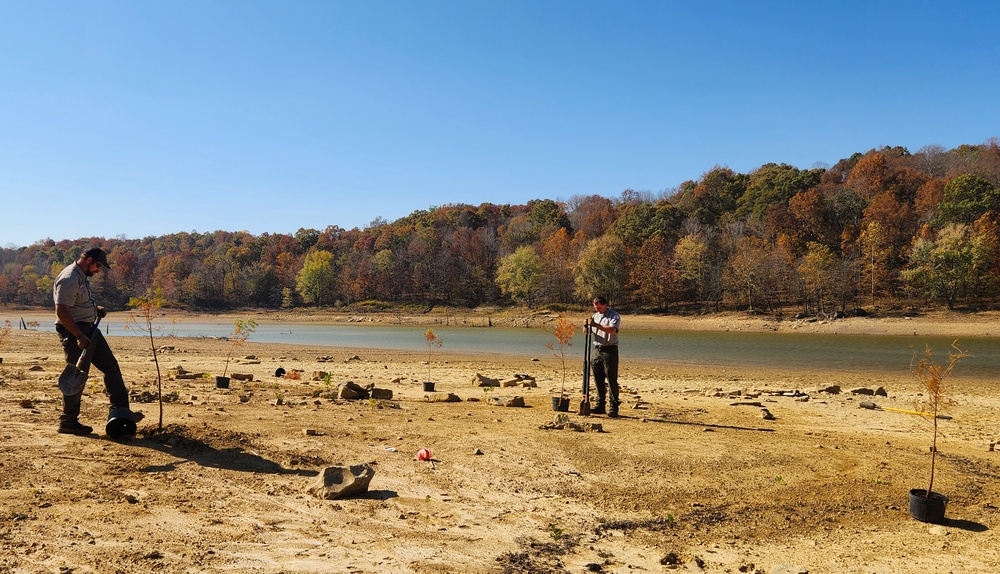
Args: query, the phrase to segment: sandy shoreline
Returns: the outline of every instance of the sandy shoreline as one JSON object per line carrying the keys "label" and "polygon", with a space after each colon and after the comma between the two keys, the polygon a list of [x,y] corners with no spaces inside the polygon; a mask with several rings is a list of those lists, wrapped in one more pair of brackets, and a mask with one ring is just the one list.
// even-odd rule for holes
{"label": "sandy shoreline", "polygon": [[[905,368],[896,374],[666,364],[622,359],[623,417],[578,416],[581,371],[575,362],[567,379],[572,424],[600,425],[600,432],[554,429],[551,397],[562,389],[559,362],[496,354],[438,353],[430,364],[426,352],[250,342],[238,350],[228,372],[252,377],[220,390],[209,377],[183,378],[178,372],[220,374],[228,348],[225,339],[171,339],[159,356],[166,400],[159,429],[155,368],[142,337],[109,336],[137,408],[147,415],[133,441],[115,442],[102,434],[108,404],[97,376],[88,383],[81,420],[98,428],[90,438],[55,433],[62,400],[54,382],[64,366],[48,313],[1,310],[0,318],[39,320],[37,330],[11,330],[0,352],[0,571],[20,574],[132,572],[257,574],[341,572],[366,573],[692,572],[913,574],[927,572],[996,573],[1000,564],[1000,435],[996,427],[1000,390],[993,381],[968,380],[956,385],[939,440],[935,489],[951,497],[944,524],[928,525],[907,516],[907,492],[927,485],[929,424],[907,412],[921,403],[923,391]],[[802,322],[730,315],[693,318],[625,317],[635,329],[771,330],[992,337],[997,314],[940,314],[919,317]],[[326,501],[306,492],[323,467],[368,465],[376,471],[366,495]],[[260,313],[258,321],[411,321],[434,326],[454,318]],[[390,400],[345,400],[335,394],[346,381],[393,392]],[[536,383],[486,390],[472,384],[477,374],[510,381],[515,373],[530,374]],[[228,322],[245,314],[189,316],[187,320]],[[494,323],[543,322],[543,316],[517,316]],[[853,388],[885,389],[885,396],[853,395]],[[275,365],[300,374],[300,378],[276,377]],[[433,462],[415,460],[421,447],[433,451]],[[422,389],[428,378],[437,384],[433,394]],[[501,406],[519,397],[524,407]],[[858,408],[868,400],[884,409]]]}

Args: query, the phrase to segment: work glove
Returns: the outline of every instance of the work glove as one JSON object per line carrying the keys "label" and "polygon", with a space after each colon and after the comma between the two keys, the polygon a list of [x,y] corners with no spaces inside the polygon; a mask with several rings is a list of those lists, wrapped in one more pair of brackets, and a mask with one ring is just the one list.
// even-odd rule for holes
{"label": "work glove", "polygon": [[98,317],[102,318],[106,317],[107,313],[106,309],[102,306],[98,306],[97,305],[96,310]]}
{"label": "work glove", "polygon": [[77,338],[77,345],[82,351],[89,347],[90,343],[90,339],[87,335],[83,334]]}

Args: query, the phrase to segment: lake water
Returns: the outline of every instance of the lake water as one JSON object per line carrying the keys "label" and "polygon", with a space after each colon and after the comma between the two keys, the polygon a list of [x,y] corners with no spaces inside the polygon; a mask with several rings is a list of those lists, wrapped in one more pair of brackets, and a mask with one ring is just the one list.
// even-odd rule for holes
{"label": "lake water", "polygon": [[[790,369],[817,368],[847,371],[898,373],[908,371],[914,352],[922,353],[926,344],[930,344],[938,362],[944,362],[953,337],[937,337],[824,334],[784,332],[632,331],[624,330],[620,337],[622,359],[635,358],[680,363],[716,365],[783,366]],[[367,348],[418,351],[427,349],[423,336],[427,327],[360,324],[337,325],[290,324],[260,322],[250,341],[347,348]],[[434,326],[434,331],[447,351],[502,354],[547,358],[553,353],[544,346],[556,339],[542,328],[498,328]],[[1000,373],[1000,337],[970,337],[959,340],[962,348],[971,351],[975,356],[964,359],[953,375],[957,377],[991,378]],[[156,337],[226,337],[232,329],[232,324],[179,322],[159,326]],[[583,334],[579,332],[567,352],[568,356],[582,359]],[[138,335],[113,322],[106,326],[109,335]]]}

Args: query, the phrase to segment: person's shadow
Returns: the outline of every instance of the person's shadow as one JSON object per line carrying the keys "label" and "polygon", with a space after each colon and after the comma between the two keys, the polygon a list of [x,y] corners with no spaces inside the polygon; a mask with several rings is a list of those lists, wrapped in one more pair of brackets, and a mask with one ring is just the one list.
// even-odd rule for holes
{"label": "person's shadow", "polygon": [[[206,467],[256,473],[290,475],[309,477],[319,476],[320,472],[316,470],[286,468],[280,464],[247,450],[243,446],[231,444],[242,438],[237,435],[230,437],[221,437],[219,441],[232,445],[219,448],[188,432],[184,426],[176,425],[168,425],[164,430],[149,429],[127,443],[160,451],[182,460],[162,465],[149,465],[138,470],[148,474],[174,471],[178,465],[190,462]],[[383,500],[387,500],[398,496],[397,492],[389,490],[369,490],[350,497]]]}
{"label": "person's shadow", "polygon": [[[286,468],[280,464],[252,452],[247,451],[244,447],[236,445],[219,448],[198,437],[186,432],[183,426],[171,425],[161,430],[149,430],[128,441],[128,444],[154,449],[183,460],[181,463],[189,461],[205,467],[266,474],[287,474],[303,476],[317,476],[320,472],[313,470]],[[174,470],[179,463],[170,463],[165,465],[153,465],[141,468],[140,472],[156,473]]]}

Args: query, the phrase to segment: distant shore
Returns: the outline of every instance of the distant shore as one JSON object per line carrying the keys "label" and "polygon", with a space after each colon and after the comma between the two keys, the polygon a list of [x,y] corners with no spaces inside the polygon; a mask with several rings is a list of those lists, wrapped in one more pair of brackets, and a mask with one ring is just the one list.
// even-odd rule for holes
{"label": "distant shore", "polygon": [[[910,317],[852,317],[836,319],[802,319],[755,316],[734,312],[718,313],[694,316],[672,315],[623,315],[623,329],[662,330],[735,331],[758,332],[770,331],[870,335],[909,335],[971,337],[1000,337],[1000,312],[994,311],[971,313],[938,310]],[[237,318],[252,317],[259,322],[298,323],[359,323],[425,325],[430,326],[443,325],[479,327],[543,327],[560,316],[555,312],[519,312],[515,310],[488,312],[477,310],[447,310],[418,314],[392,313],[352,313],[335,310],[250,310],[220,313],[202,313],[165,309],[160,314],[160,320],[171,320],[228,323]],[[17,329],[22,319],[29,324],[37,322],[39,328],[47,328],[54,321],[54,314],[42,309],[20,310],[0,307],[0,325],[6,319]],[[588,315],[583,311],[561,313],[580,325]],[[109,313],[109,320],[122,321],[127,320],[128,312]]]}

